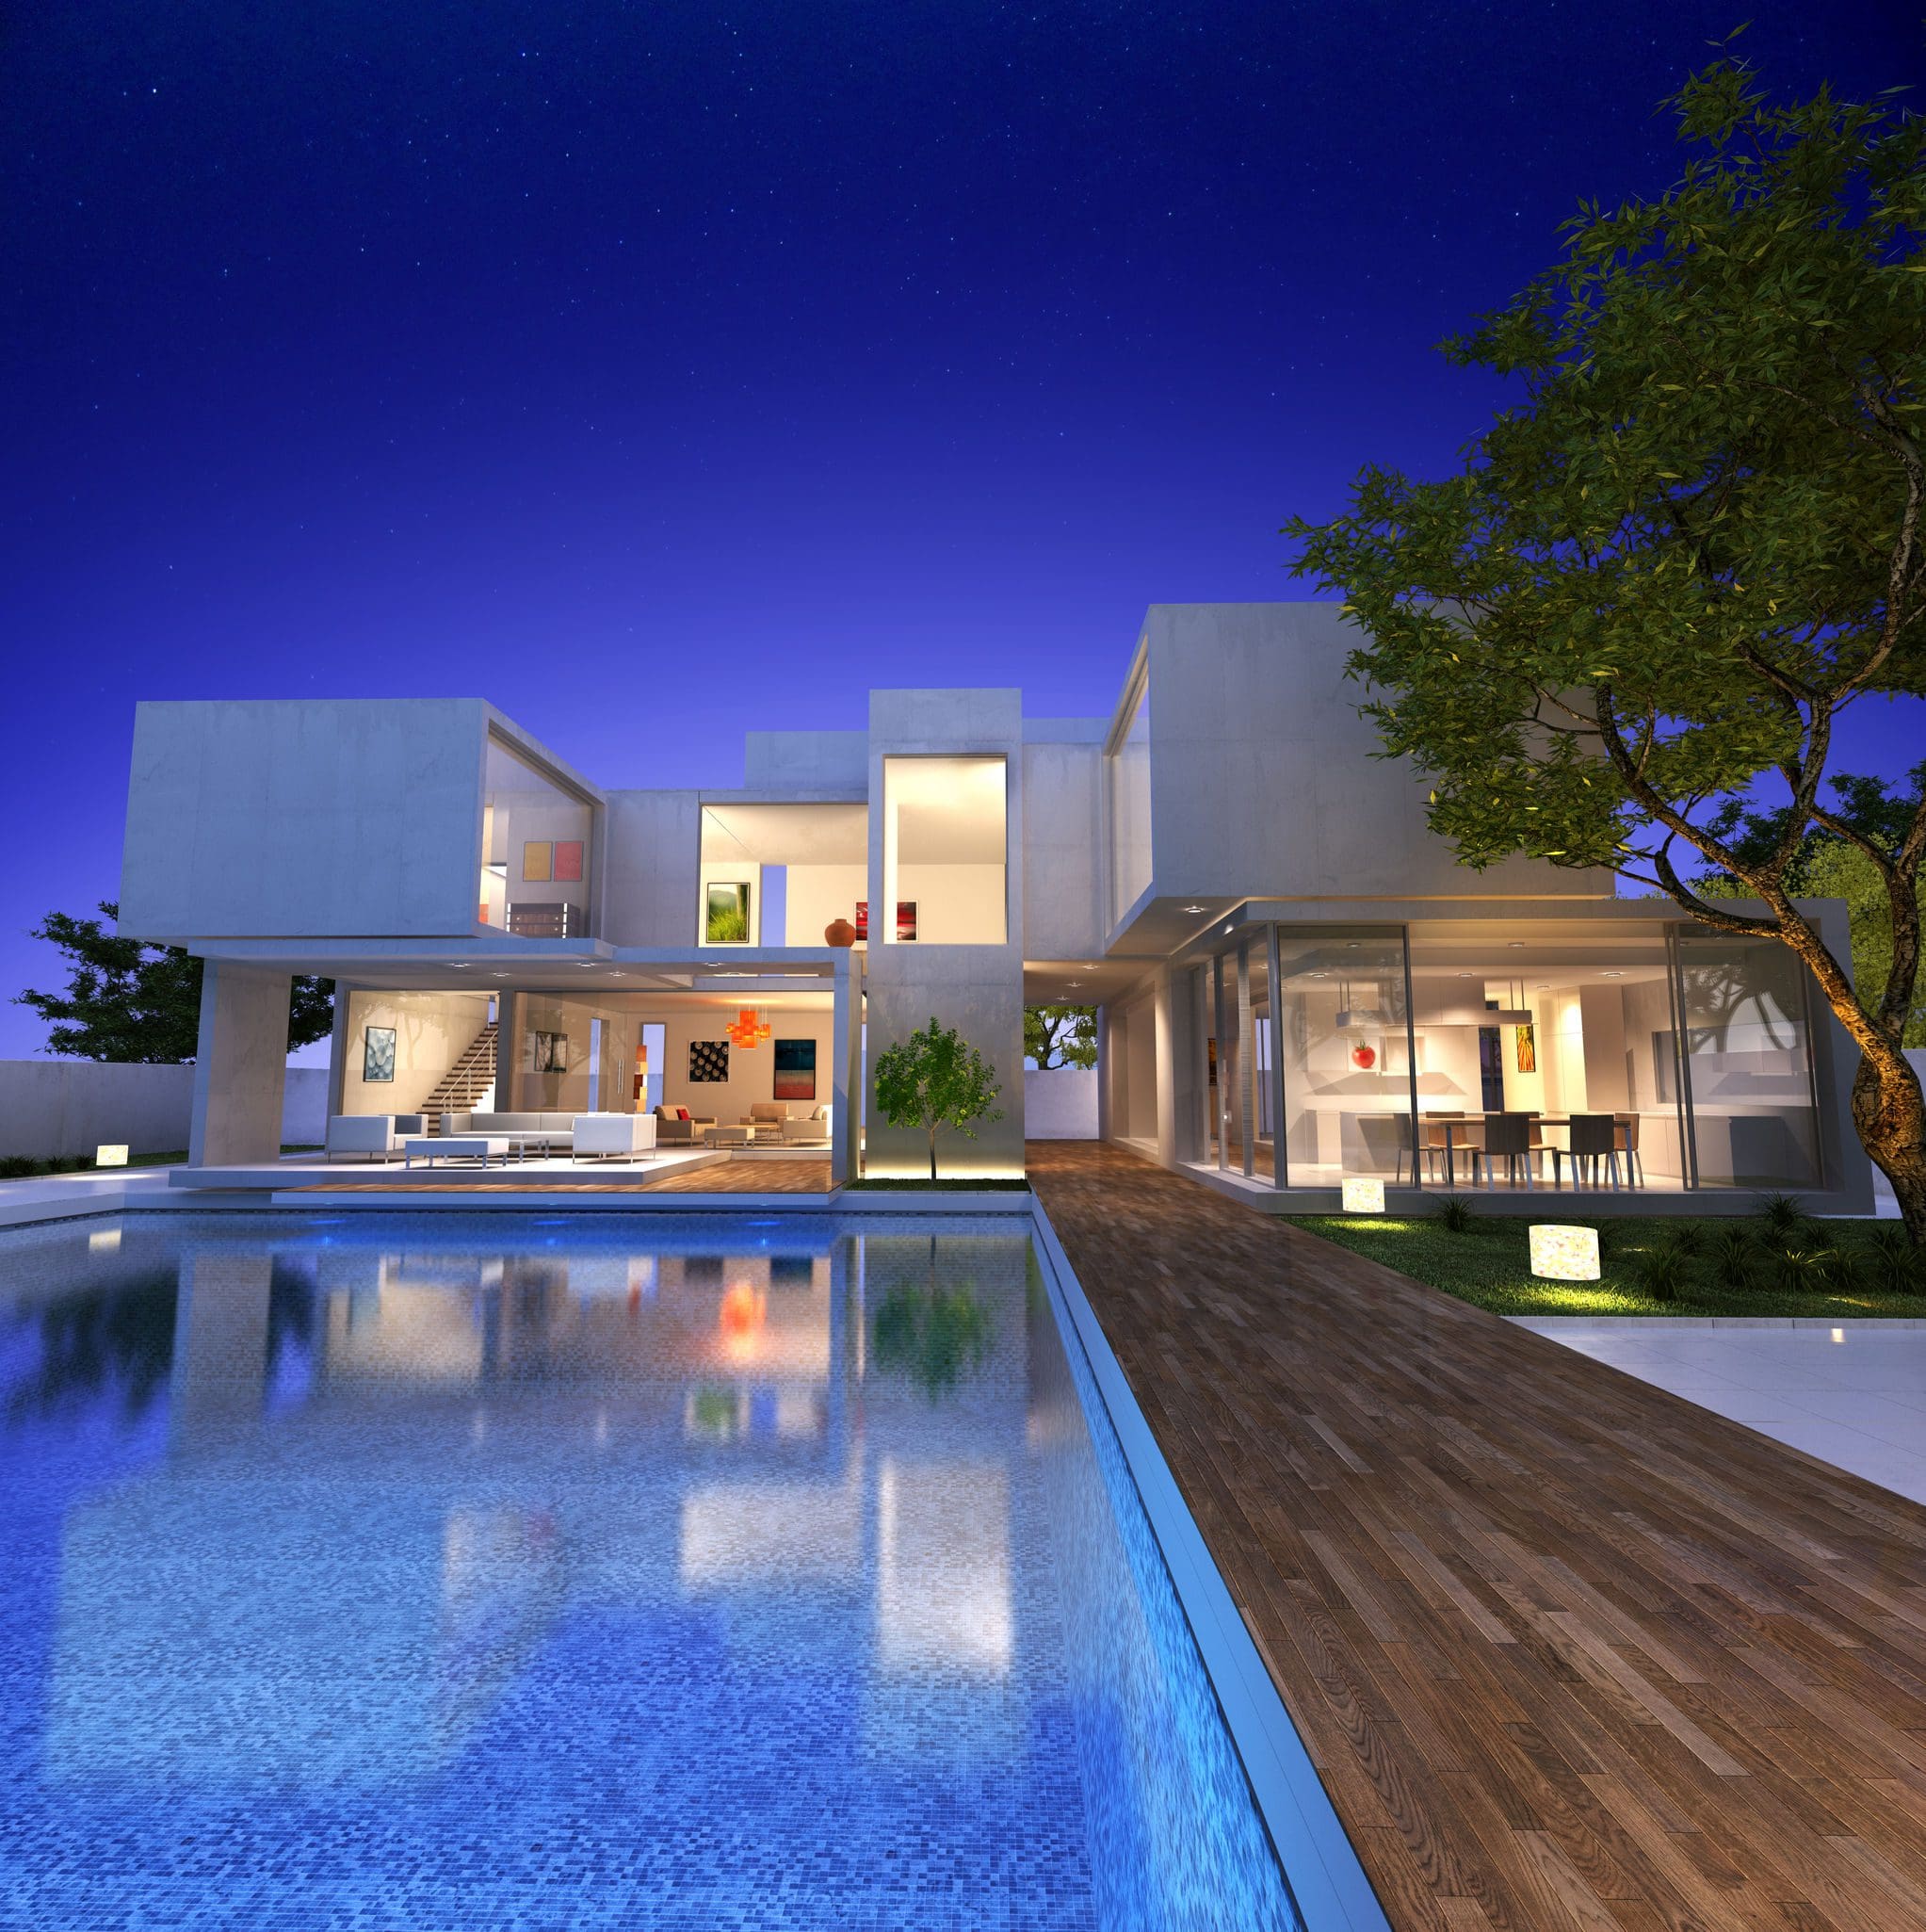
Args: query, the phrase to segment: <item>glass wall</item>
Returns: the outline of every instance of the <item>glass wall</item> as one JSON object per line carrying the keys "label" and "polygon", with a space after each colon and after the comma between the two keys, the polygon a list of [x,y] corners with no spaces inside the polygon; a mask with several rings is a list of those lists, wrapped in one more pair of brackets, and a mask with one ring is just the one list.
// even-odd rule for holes
{"label": "glass wall", "polygon": [[479,922],[529,938],[580,937],[590,935],[592,809],[589,803],[569,792],[492,735],[485,755],[482,846],[477,898]]}
{"label": "glass wall", "polygon": [[883,761],[883,906],[859,910],[859,934],[870,942],[1003,945],[1007,939],[1007,761],[1000,755],[886,756]]}
{"label": "glass wall", "polygon": [[[1402,927],[1254,926],[1243,929],[1179,982],[1193,1014],[1196,1104],[1176,1122],[1180,1157],[1282,1188],[1335,1187],[1347,1176],[1450,1188],[1574,1184],[1573,1139],[1610,1134],[1621,1186],[1807,1188],[1821,1185],[1812,1030],[1804,968],[1784,947],[1655,919],[1547,919],[1433,920]],[[1491,1170],[1482,1160],[1488,1115],[1524,1116],[1524,1154]]]}
{"label": "glass wall", "polygon": [[1113,928],[1152,882],[1149,690],[1147,661],[1125,702],[1128,722],[1107,748],[1105,767],[1109,824],[1109,922]]}
{"label": "glass wall", "polygon": [[1698,1181],[1701,1186],[1807,1187],[1820,1184],[1821,1173],[1805,967],[1788,949],[1774,941],[1693,927],[1678,934],[1685,1073]]}
{"label": "glass wall", "polygon": [[1277,937],[1279,1002],[1282,1036],[1282,1115],[1285,1157],[1281,1186],[1335,1186],[1347,1175],[1396,1180],[1410,1174],[1411,1051],[1403,934],[1396,929],[1279,929]]}

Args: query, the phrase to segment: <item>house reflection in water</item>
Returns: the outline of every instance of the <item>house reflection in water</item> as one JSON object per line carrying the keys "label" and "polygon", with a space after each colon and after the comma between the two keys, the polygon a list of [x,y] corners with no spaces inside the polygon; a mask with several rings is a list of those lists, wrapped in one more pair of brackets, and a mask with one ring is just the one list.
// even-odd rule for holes
{"label": "house reflection in water", "polygon": [[[267,1251],[214,1241],[183,1248],[167,1456],[154,1468],[75,1504],[67,1517],[42,1763],[53,1779],[138,1776],[167,1783],[369,1788],[429,1780],[473,1748],[508,1701],[585,1627],[614,1629],[636,1647],[679,1632],[745,1680],[840,1683],[835,1705],[871,1756],[936,1751],[976,1760],[1023,1749],[1024,1591],[1014,1565],[1037,1311],[1026,1305],[1027,1236],[799,1237],[785,1229],[781,1250],[744,1242],[663,1253],[288,1239]],[[877,1364],[869,1339],[873,1285],[921,1270],[932,1293],[967,1297],[983,1341],[947,1388]],[[284,1298],[291,1269],[306,1298],[305,1320],[269,1324],[270,1282]]]}

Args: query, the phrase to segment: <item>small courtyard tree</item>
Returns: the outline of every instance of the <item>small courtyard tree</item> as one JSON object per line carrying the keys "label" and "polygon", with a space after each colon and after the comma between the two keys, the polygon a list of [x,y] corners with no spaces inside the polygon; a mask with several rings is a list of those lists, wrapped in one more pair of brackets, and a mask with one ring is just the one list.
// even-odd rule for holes
{"label": "small courtyard tree", "polygon": [[907,1041],[893,1044],[878,1059],[874,1085],[880,1108],[890,1126],[923,1128],[928,1134],[931,1180],[937,1178],[937,1131],[944,1127],[975,1140],[977,1123],[999,1120],[1003,1114],[992,1105],[1000,1090],[989,1063],[953,1029],[943,1029],[932,1015],[926,1030],[913,1031]]}
{"label": "small courtyard tree", "polygon": [[1041,1070],[1065,1067],[1089,1070],[1097,1064],[1095,1011],[1094,1007],[1056,1004],[1025,1009],[1025,1055]]}
{"label": "small courtyard tree", "polygon": [[[1926,1241],[1926,1105],[1901,1042],[1918,1003],[1926,765],[1877,813],[1863,785],[1830,771],[1838,720],[1850,706],[1926,694],[1926,126],[1917,115],[1817,96],[1783,108],[1770,106],[1742,63],[1721,58],[1672,99],[1690,154],[1681,180],[1657,201],[1579,206],[1560,263],[1444,352],[1513,380],[1521,396],[1471,447],[1462,475],[1435,483],[1368,467],[1345,516],[1286,526],[1303,546],[1296,568],[1342,592],[1366,641],[1349,659],[1384,748],[1433,776],[1429,820],[1474,869],[1519,852],[1568,868],[1604,867],[1658,888],[1708,926],[1783,942],[1802,959],[1860,1054],[1852,1104],[1862,1143],[1892,1182],[1914,1242]],[[1887,938],[1884,983],[1859,985],[1794,902],[1799,858],[1815,828],[1849,845],[1875,878]],[[1782,785],[1786,806],[1767,839],[1737,836],[1758,783]],[[1707,872],[1764,907],[1756,913],[1687,882]]]}

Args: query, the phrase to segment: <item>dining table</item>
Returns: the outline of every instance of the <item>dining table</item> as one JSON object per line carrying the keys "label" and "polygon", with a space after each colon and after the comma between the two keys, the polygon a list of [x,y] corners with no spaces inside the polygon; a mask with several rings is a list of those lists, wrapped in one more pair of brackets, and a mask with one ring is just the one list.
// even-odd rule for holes
{"label": "dining table", "polygon": [[[1474,1152],[1480,1144],[1467,1138],[1454,1145],[1454,1130],[1468,1131],[1475,1128],[1481,1137],[1486,1115],[1480,1113],[1443,1118],[1432,1115],[1420,1115],[1420,1123],[1423,1127],[1443,1128],[1445,1181],[1448,1186],[1455,1185],[1455,1152],[1459,1146],[1467,1152]],[[1529,1117],[1533,1125],[1542,1128],[1570,1128],[1570,1113],[1532,1113]]]}

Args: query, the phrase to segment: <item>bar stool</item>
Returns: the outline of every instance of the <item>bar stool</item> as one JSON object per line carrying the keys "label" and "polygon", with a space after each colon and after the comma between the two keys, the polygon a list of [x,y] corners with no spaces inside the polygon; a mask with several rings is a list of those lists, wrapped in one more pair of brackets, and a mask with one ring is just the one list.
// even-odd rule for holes
{"label": "bar stool", "polygon": [[1599,1161],[1608,1162],[1612,1189],[1619,1187],[1618,1150],[1618,1130],[1621,1124],[1613,1114],[1574,1114],[1569,1121],[1569,1149],[1553,1149],[1555,1186],[1562,1181],[1562,1155],[1568,1150],[1574,1162],[1574,1183],[1578,1184],[1581,1161],[1586,1162],[1592,1181],[1596,1185]]}

